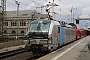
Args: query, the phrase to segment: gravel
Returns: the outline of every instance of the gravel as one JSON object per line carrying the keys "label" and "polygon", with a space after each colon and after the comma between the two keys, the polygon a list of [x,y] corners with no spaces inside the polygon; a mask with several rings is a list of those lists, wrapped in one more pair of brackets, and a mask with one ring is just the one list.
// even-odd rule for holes
{"label": "gravel", "polygon": [[15,40],[13,41],[6,42],[4,43],[0,43],[0,49],[1,49],[14,46],[24,45],[28,42],[24,40]]}

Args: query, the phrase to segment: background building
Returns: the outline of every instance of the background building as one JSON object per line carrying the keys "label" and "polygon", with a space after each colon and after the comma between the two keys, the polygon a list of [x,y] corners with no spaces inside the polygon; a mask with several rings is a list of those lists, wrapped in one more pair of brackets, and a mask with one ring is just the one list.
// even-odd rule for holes
{"label": "background building", "polygon": [[17,11],[6,11],[6,16],[4,20],[3,21],[3,36],[18,37],[16,36],[23,37],[26,35],[27,29],[30,24],[32,20],[36,20],[42,18],[42,19],[47,18],[47,15],[45,14],[41,14],[39,13],[35,10],[21,10],[19,11],[19,15],[17,18]]}

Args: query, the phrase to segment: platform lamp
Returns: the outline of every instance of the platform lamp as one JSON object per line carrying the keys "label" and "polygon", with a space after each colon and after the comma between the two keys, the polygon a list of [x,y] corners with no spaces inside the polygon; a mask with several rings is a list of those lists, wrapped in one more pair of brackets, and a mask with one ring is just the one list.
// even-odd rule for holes
{"label": "platform lamp", "polygon": [[17,5],[17,34],[16,38],[18,41],[19,35],[19,18],[18,20],[19,14],[19,8],[20,2],[16,1],[15,2]]}

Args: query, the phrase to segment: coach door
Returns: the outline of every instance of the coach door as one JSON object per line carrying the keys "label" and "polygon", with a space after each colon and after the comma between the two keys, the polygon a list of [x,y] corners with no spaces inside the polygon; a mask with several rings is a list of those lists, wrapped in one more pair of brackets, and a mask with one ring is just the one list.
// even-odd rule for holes
{"label": "coach door", "polygon": [[57,35],[58,40],[58,44],[60,47],[60,26],[58,26],[58,32],[57,30],[58,36]]}

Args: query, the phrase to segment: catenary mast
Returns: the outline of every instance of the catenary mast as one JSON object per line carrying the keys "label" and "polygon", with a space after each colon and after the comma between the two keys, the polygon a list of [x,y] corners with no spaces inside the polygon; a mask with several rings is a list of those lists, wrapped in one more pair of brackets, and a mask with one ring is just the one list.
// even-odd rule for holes
{"label": "catenary mast", "polygon": [[0,25],[2,25],[1,29],[2,27],[1,31],[2,29],[1,33],[2,31],[2,37],[3,35],[3,22],[5,18],[6,14],[6,0],[1,0],[1,4],[2,10],[2,24]]}

